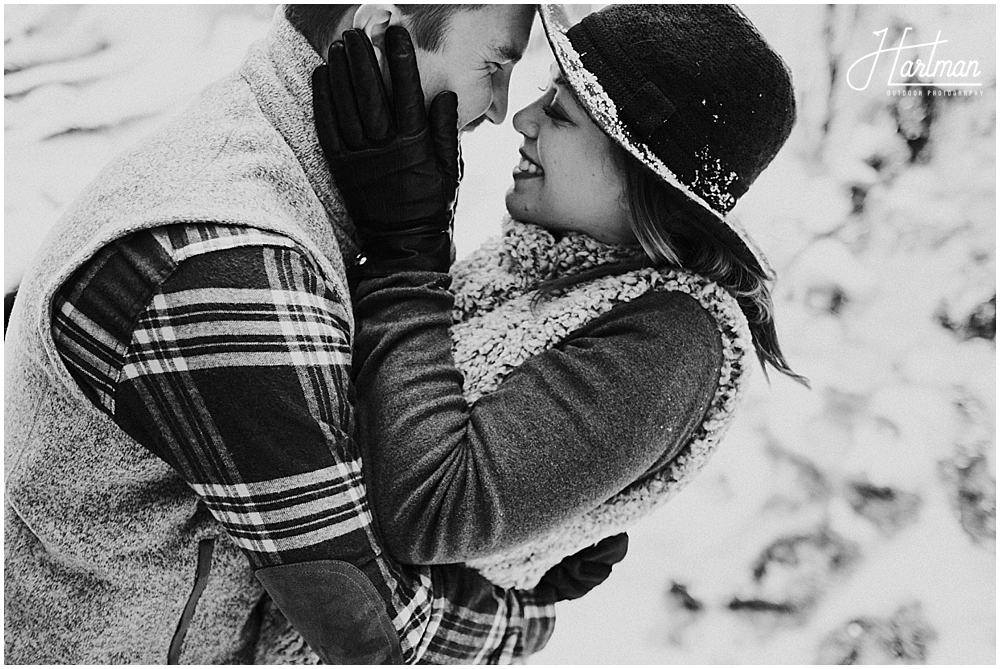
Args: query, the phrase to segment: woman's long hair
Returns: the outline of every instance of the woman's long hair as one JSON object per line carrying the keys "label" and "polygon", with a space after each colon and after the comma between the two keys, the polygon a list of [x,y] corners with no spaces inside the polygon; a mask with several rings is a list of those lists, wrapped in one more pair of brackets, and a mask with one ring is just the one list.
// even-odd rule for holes
{"label": "woman's long hair", "polygon": [[649,265],[679,269],[699,275],[714,282],[728,291],[736,300],[747,319],[758,358],[766,377],[768,365],[808,387],[808,380],[791,369],[780,348],[773,318],[773,308],[769,285],[772,277],[747,263],[721,240],[707,233],[694,217],[681,194],[668,186],[615,143],[611,142],[614,165],[623,178],[625,199],[630,213],[630,226],[648,258],[605,266],[546,282],[539,291],[538,298],[544,299],[580,282]]}

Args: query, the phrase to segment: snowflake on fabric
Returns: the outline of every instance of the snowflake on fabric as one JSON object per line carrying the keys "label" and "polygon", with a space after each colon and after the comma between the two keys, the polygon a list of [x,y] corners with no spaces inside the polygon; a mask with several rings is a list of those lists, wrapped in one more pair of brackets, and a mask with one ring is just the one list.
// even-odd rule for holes
{"label": "snowflake on fabric", "polygon": [[717,210],[723,212],[728,212],[736,205],[736,198],[730,193],[730,187],[738,178],[737,173],[726,169],[720,160],[712,156],[709,149],[706,145],[695,154],[698,164],[694,180],[691,186]]}

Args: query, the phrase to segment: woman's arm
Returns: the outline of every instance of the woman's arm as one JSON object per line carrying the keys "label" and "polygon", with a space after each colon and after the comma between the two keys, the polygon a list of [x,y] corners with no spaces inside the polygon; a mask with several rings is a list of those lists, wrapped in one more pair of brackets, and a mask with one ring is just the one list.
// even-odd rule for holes
{"label": "woman's arm", "polygon": [[462,396],[462,376],[453,363],[449,330],[452,301],[447,274],[408,272],[361,282],[355,291],[356,333],[354,358],[361,448],[374,511],[390,553],[404,562],[429,563],[464,561],[513,546],[599,504],[641,476],[667,452],[681,447],[701,420],[715,390],[721,359],[720,337],[711,318],[693,298],[679,293],[654,293],[614,308],[553,348],[528,360],[506,378],[499,388],[470,407]]}
{"label": "woman's arm", "polygon": [[327,66],[318,67],[313,77],[317,133],[335,181],[356,226],[365,261],[352,271],[362,286],[354,294],[359,322],[356,343],[357,379],[367,453],[365,475],[378,499],[373,503],[391,553],[415,562],[458,562],[519,543],[568,516],[596,505],[647,470],[670,444],[680,444],[703,414],[717,379],[719,341],[708,316],[689,298],[665,298],[671,304],[688,305],[656,318],[660,305],[647,303],[645,313],[629,304],[567,342],[526,363],[471,411],[462,397],[460,375],[453,365],[449,330],[452,297],[447,290],[451,224],[459,174],[457,97],[448,91],[437,94],[426,113],[414,49],[405,29],[390,26],[385,35],[385,54],[394,89],[390,105],[371,42],[360,32],[349,31],[329,49]]}

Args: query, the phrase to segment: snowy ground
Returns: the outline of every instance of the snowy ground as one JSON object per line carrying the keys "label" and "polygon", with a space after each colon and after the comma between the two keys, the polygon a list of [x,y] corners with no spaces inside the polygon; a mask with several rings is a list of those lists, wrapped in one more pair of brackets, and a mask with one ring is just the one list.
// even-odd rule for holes
{"label": "snowy ground", "polygon": [[[794,70],[801,119],[788,146],[740,204],[737,213],[768,253],[780,276],[775,295],[779,332],[792,365],[812,380],[812,391],[758,374],[736,424],[703,475],[672,503],[631,532],[630,554],[604,585],[580,601],[560,604],[557,633],[533,663],[996,663],[995,447],[996,139],[995,7],[751,6],[746,11]],[[199,88],[237,65],[247,45],[265,32],[272,6],[93,6],[6,6],[4,10],[5,58],[4,162],[4,283],[14,287],[35,249],[63,209],[108,159],[180,110]],[[879,45],[873,31],[908,27],[927,42],[940,30],[953,58],[978,59],[981,97],[892,99],[878,83],[859,93],[843,84],[843,70]],[[519,140],[509,125],[481,128],[464,140],[467,175],[461,191],[457,244],[464,255],[497,230]],[[549,56],[536,27],[531,51],[515,73],[509,108],[516,110],[532,99],[547,76]],[[838,67],[831,92],[830,63]]]}

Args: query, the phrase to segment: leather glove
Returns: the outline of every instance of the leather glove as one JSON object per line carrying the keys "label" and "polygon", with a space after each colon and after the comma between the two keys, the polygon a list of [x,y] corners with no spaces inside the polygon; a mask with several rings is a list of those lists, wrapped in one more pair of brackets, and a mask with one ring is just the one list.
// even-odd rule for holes
{"label": "leather glove", "polygon": [[460,174],[459,159],[457,97],[451,90],[440,93],[426,110],[413,45],[405,28],[390,26],[385,33],[385,52],[393,89],[393,99],[390,104],[372,44],[360,29],[345,31],[343,42],[334,42],[328,52],[328,64],[317,68],[313,73],[314,111],[318,137],[334,179],[361,239],[362,253],[354,277],[381,276],[408,270],[447,272],[451,262],[451,233]]}
{"label": "leather glove", "polygon": [[566,558],[546,572],[535,589],[536,595],[552,602],[576,599],[584,595],[607,579],[611,572],[613,565],[621,561],[627,552],[628,544],[627,534],[623,533],[607,538]]}

